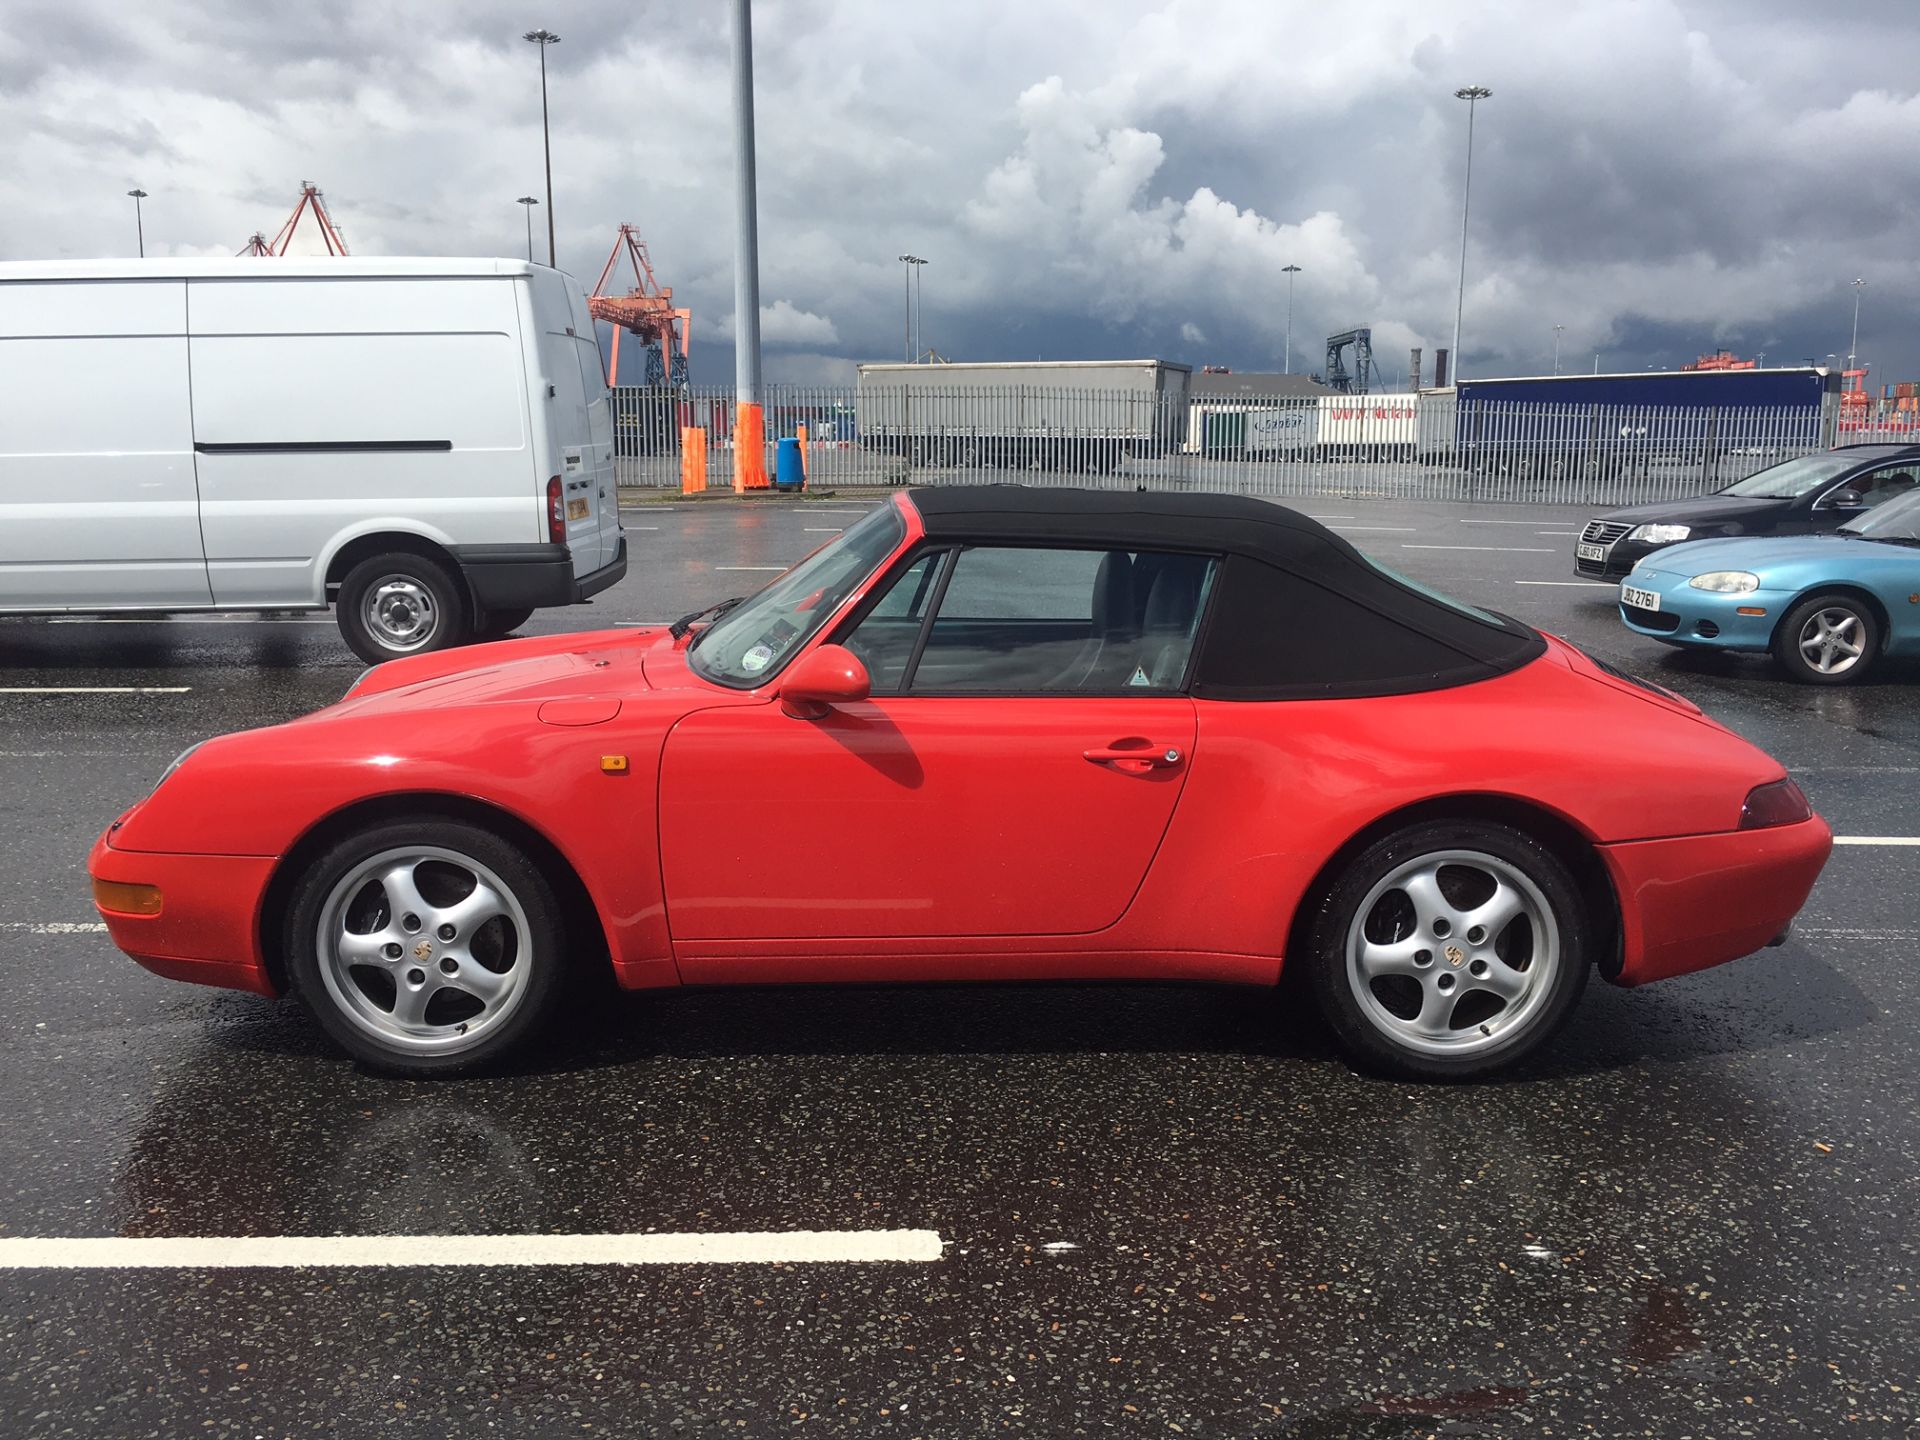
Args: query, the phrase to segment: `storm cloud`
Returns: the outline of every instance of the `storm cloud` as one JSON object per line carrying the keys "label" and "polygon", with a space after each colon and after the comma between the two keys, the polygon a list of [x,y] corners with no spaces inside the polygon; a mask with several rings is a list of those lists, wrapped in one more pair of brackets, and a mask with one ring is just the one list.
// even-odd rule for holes
{"label": "storm cloud", "polygon": [[[1155,355],[1247,369],[1278,367],[1285,332],[1285,265],[1298,264],[1294,368],[1315,368],[1325,333],[1369,324],[1390,378],[1403,371],[1406,347],[1448,345],[1453,328],[1466,112],[1455,87],[1491,86],[1477,123],[1464,347],[1470,374],[1536,373],[1549,367],[1557,324],[1567,369],[1666,367],[1721,345],[1784,364],[1847,351],[1854,276],[1867,278],[1859,347],[1877,382],[1919,376],[1920,12],[1899,0],[1828,7],[1652,0],[1332,6],[1257,0],[1160,3],[763,0],[755,10],[763,316],[770,377],[819,379],[901,353],[901,251],[925,255],[923,340],[958,359]],[[537,59],[520,32],[544,24],[564,37],[550,52],[559,262],[591,284],[623,219],[640,226],[662,278],[694,312],[694,376],[719,382],[731,374],[732,232],[725,6],[708,4],[258,5],[229,0],[16,4],[0,37],[0,256],[124,255],[133,247],[127,188],[145,188],[148,245],[155,253],[230,254],[286,217],[302,179],[318,181],[356,254],[524,254],[522,193],[542,194]]]}

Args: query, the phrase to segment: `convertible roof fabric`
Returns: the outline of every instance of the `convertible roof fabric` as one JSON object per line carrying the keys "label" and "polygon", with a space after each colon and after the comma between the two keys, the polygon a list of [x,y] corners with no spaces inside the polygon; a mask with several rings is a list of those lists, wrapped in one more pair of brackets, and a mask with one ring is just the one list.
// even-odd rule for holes
{"label": "convertible roof fabric", "polygon": [[1417,692],[1473,682],[1511,671],[1545,653],[1545,641],[1532,629],[1503,615],[1484,618],[1383,571],[1314,519],[1266,501],[1226,494],[1141,492],[991,485],[914,488],[907,493],[934,542],[1073,546],[1198,552],[1223,556],[1226,562],[1215,584],[1190,688],[1200,698],[1252,700],[1346,697]]}

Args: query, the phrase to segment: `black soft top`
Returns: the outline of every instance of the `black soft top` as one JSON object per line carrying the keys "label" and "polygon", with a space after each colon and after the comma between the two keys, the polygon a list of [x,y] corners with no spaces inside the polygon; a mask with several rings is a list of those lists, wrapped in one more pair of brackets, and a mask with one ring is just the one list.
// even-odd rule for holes
{"label": "black soft top", "polygon": [[1508,617],[1465,607],[1386,572],[1311,517],[1264,500],[1217,493],[1172,493],[987,485],[912,488],[908,493],[930,539],[937,542],[1042,545],[1204,553],[1225,557],[1189,689],[1198,697],[1220,699],[1328,698],[1413,692],[1463,684],[1511,671],[1543,654],[1546,644],[1536,631]]}

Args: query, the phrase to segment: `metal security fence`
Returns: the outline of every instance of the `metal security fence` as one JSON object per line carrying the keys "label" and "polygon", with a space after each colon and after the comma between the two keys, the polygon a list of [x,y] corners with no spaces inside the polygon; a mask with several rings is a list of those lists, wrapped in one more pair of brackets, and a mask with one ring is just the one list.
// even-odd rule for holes
{"label": "metal security fence", "polygon": [[[1031,484],[1107,485],[1135,489],[1213,489],[1283,497],[1326,496],[1618,504],[1679,497],[1720,487],[1782,460],[1840,443],[1920,442],[1920,415],[1891,403],[1847,404],[1832,396],[1824,407],[1648,407],[1459,401],[1450,393],[1318,397],[1283,401],[1220,401],[1138,390],[935,385],[771,386],[763,400],[767,444],[805,432],[808,481],[814,488],[1016,480]],[[623,387],[614,392],[620,484],[635,488],[679,488],[683,434],[693,427],[704,432],[709,486],[732,483],[734,428],[732,393],[715,389],[658,390]]]}

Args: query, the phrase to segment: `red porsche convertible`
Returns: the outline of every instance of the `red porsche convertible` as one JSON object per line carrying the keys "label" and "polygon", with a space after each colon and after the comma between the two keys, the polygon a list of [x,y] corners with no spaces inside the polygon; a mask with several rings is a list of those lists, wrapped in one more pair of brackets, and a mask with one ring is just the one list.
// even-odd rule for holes
{"label": "red porsche convertible", "polygon": [[657,629],[531,638],[388,662],[363,675],[339,703],[294,723],[210,739],[179,758],[150,795],[111,824],[89,858],[96,901],[117,946],[160,975],[299,998],[339,1045],[370,1066],[414,1076],[479,1067],[522,1044],[560,1005],[565,968],[602,964],[627,988],[767,982],[1147,978],[1271,985],[1294,964],[1352,1055],[1389,1073],[1428,1078],[1483,1074],[1537,1049],[1573,1009],[1591,971],[1629,986],[1729,961],[1782,938],[1828,856],[1831,833],[1778,763],[1674,694],[1624,675],[1512,619],[1455,602],[1381,568],[1308,517],[1250,498],[990,487],[915,490],[898,496],[750,597]]}

